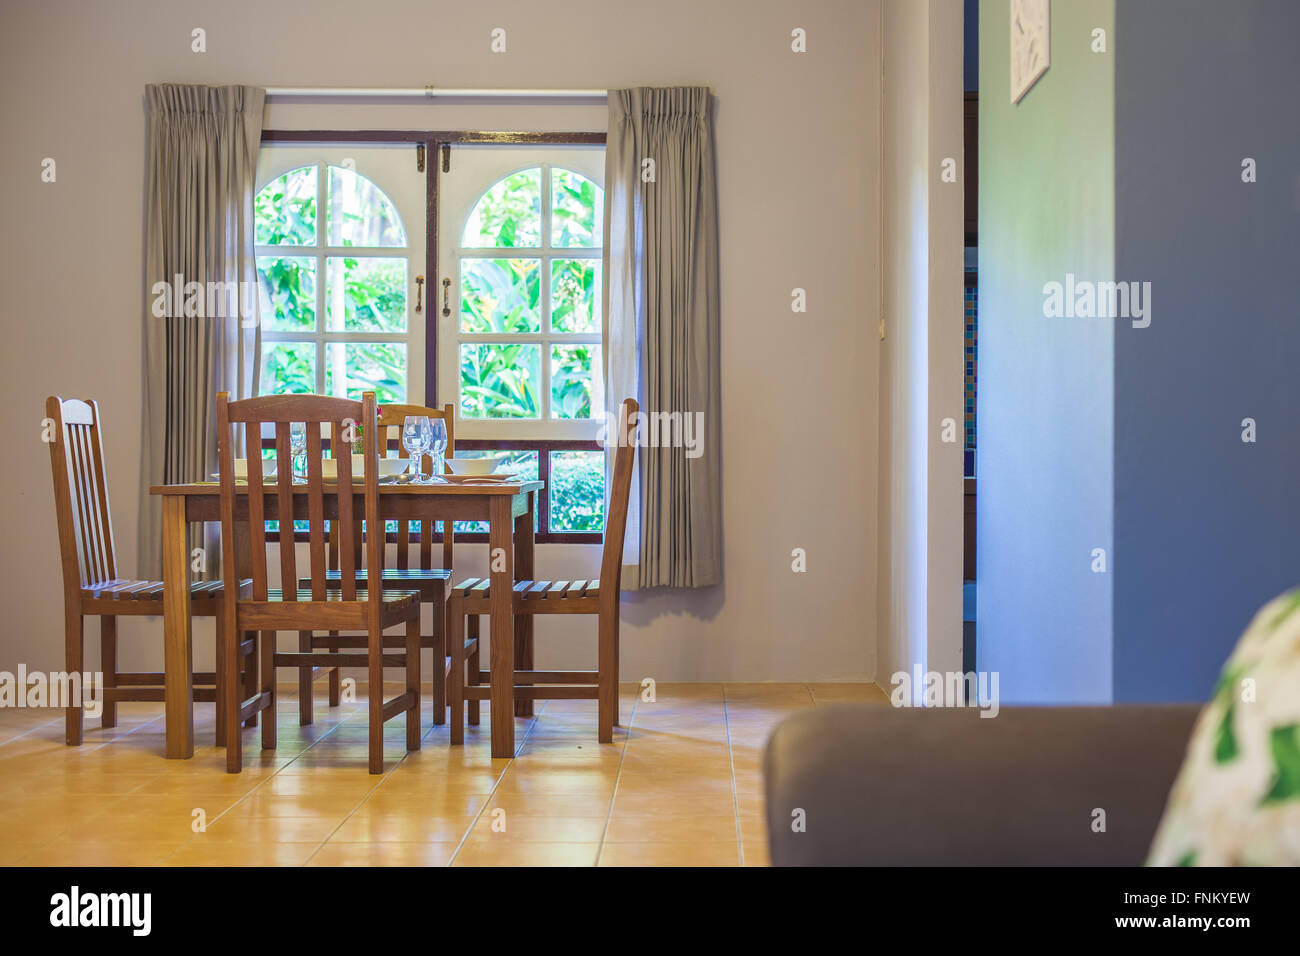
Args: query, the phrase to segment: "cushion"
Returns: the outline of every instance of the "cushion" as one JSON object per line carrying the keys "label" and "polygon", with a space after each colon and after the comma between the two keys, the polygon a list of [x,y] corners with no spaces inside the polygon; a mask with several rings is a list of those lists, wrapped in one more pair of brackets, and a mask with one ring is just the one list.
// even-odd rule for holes
{"label": "cushion", "polygon": [[1268,603],[1253,619],[1226,663],[1210,700],[1199,716],[1148,857],[1148,865],[1169,866],[1300,865],[1300,592],[1299,588]]}

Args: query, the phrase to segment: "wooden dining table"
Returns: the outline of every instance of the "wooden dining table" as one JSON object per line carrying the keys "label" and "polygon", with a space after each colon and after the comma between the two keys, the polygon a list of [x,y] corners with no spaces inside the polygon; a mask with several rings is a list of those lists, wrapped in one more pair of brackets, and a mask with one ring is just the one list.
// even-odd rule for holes
{"label": "wooden dining table", "polygon": [[[514,582],[532,579],[534,560],[534,518],[544,483],[535,479],[495,483],[380,484],[380,515],[386,520],[484,521],[489,524],[491,739],[493,756],[514,754],[514,716],[531,714],[532,701],[514,701],[514,671],[532,668],[532,616],[513,614]],[[220,486],[215,482],[151,486],[150,492],[162,498],[163,609],[165,652],[165,757],[188,760],[194,753],[193,695],[193,661],[189,581],[192,576],[188,534],[191,523],[219,522]],[[241,579],[249,563],[247,528],[248,515],[247,484],[238,484],[236,557]],[[277,486],[268,483],[264,497],[265,520],[279,520]],[[338,487],[326,483],[324,501],[326,518],[337,517]],[[308,518],[308,501],[305,487],[294,495],[293,518]],[[354,514],[363,513],[362,485],[354,484]],[[498,640],[498,636],[512,634],[513,640]]]}

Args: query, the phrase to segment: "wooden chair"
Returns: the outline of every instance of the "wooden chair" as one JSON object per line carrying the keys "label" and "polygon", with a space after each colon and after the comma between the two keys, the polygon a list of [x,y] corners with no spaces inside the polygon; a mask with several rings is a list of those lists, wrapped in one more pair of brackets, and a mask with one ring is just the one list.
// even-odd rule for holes
{"label": "wooden chair", "polygon": [[[242,423],[248,448],[259,449],[263,422],[274,424],[277,472],[273,490],[280,527],[289,531],[295,518],[308,520],[310,588],[299,589],[295,550],[291,536],[279,550],[280,579],[288,588],[269,589],[265,500],[268,495],[260,466],[248,468],[246,505],[251,546],[252,594],[248,600],[225,591],[224,623],[228,633],[223,666],[234,672],[233,632],[260,631],[261,689],[256,695],[240,700],[234,680],[226,683],[227,770],[235,773],[243,768],[239,721],[262,710],[262,747],[276,747],[276,667],[366,666],[369,685],[369,772],[383,772],[383,724],[399,714],[406,714],[406,746],[412,751],[420,748],[419,697],[419,591],[382,587],[383,535],[367,534],[365,545],[366,588],[362,594],[357,587],[355,499],[350,453],[337,456],[336,507],[336,519],[342,575],[337,589],[327,589],[325,485],[323,478],[321,424],[331,425],[331,443],[337,446],[350,424],[376,421],[374,392],[365,392],[361,402],[316,395],[269,396],[230,402],[226,393],[217,395],[223,570],[227,582],[236,579],[234,542],[237,499],[233,466],[234,431]],[[364,653],[278,653],[275,642],[277,630],[312,631],[365,630],[366,642]],[[367,529],[380,528],[378,470],[377,464],[364,470],[362,515]],[[304,484],[294,484],[290,440],[291,423],[307,425],[307,476]],[[384,698],[384,666],[405,667],[406,691],[387,702]],[[384,654],[382,630],[398,624],[406,624],[405,653]],[[377,439],[373,428],[363,428],[365,460],[377,463]]]}
{"label": "wooden chair", "polygon": [[[514,615],[561,614],[598,614],[598,656],[597,671],[559,671],[515,670],[515,699],[598,699],[598,742],[612,742],[612,731],[618,720],[618,670],[619,602],[623,548],[635,447],[635,439],[626,431],[619,436],[604,538],[600,578],[588,581],[518,581],[513,588]],[[471,577],[453,586],[449,602],[450,620],[451,682],[449,692],[451,744],[463,744],[466,698],[471,702],[470,723],[478,723],[472,705],[490,698],[490,672],[478,669],[478,616],[490,612],[490,580]],[[629,425],[639,406],[630,398],[623,401],[619,428]],[[466,617],[470,617],[470,636],[466,638]],[[468,682],[466,678],[467,654],[470,662]],[[491,638],[513,640],[512,635]]]}
{"label": "wooden chair", "polygon": [[[64,588],[65,634],[65,668],[69,675],[84,671],[84,621],[87,616],[99,616],[103,686],[102,727],[116,727],[118,701],[165,701],[163,672],[118,672],[117,667],[117,616],[162,616],[165,595],[162,581],[119,579],[102,446],[101,421],[97,402],[48,397],[46,401],[46,416],[54,423],[50,449]],[[223,581],[190,583],[192,615],[217,617],[218,655],[222,655],[223,625]],[[214,672],[194,672],[194,700],[217,703],[217,743],[223,743],[224,730],[221,668]],[[83,716],[79,700],[66,707],[66,744],[78,745],[82,742]],[[236,660],[241,662],[250,648],[238,644]],[[237,586],[247,589],[249,582],[242,581]]]}
{"label": "wooden chair", "polygon": [[[429,520],[420,522],[418,565],[412,568],[410,561],[411,546],[410,521],[402,520],[399,524],[397,535],[396,568],[384,568],[382,578],[385,586],[419,590],[421,603],[432,605],[432,634],[421,635],[421,647],[432,650],[433,724],[445,723],[447,678],[451,670],[446,651],[447,616],[446,589],[452,575],[454,534],[450,522],[444,522],[441,567],[434,565],[432,543],[436,522]],[[378,407],[379,451],[383,455],[395,441],[400,445],[401,429],[407,416],[423,416],[444,421],[447,433],[446,457],[455,456],[454,405],[448,403],[441,409],[415,405],[389,404]],[[331,654],[346,648],[365,647],[365,635],[342,635],[331,631],[326,637],[312,637],[302,650],[327,649]],[[313,674],[304,668],[300,676],[300,724],[310,724],[313,718],[311,685],[320,672]],[[330,567],[326,574],[327,586],[336,587],[341,578],[339,566],[337,533],[331,526]],[[327,668],[329,681],[329,706],[334,707],[340,704],[341,670],[336,667]],[[422,474],[432,475],[432,455],[425,455],[419,467]],[[356,575],[357,588],[367,588],[366,572],[358,564]],[[402,637],[385,638],[386,647],[401,644]],[[304,578],[299,587],[310,588],[310,581]],[[331,455],[339,452],[331,446]],[[437,670],[441,665],[441,681]]]}

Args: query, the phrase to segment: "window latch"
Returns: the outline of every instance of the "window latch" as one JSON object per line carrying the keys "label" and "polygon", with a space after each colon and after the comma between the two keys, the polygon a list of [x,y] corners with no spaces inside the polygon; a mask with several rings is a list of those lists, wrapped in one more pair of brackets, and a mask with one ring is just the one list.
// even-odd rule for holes
{"label": "window latch", "polygon": [[450,278],[445,278],[442,280],[443,292],[443,300],[442,317],[448,317],[451,313],[449,303],[449,293],[451,282]]}
{"label": "window latch", "polygon": [[424,280],[424,275],[418,275],[415,280],[417,287],[417,302],[414,310],[416,314],[422,313],[422,300]]}

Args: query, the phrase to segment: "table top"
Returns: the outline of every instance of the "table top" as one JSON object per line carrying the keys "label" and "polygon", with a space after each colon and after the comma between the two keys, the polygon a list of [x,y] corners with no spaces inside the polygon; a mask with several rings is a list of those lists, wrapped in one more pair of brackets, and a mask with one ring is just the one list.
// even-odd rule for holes
{"label": "table top", "polygon": [[[523,480],[511,482],[413,484],[380,483],[378,487],[381,496],[393,495],[472,496],[512,496],[541,490],[546,486],[539,480]],[[154,485],[149,488],[152,495],[174,496],[220,496],[220,484],[215,481],[182,484]],[[273,495],[278,493],[278,484],[271,480],[263,484],[264,494]],[[324,493],[337,493],[338,482],[323,482]],[[235,488],[236,494],[247,494],[248,483],[237,482]],[[307,495],[307,485],[294,485],[294,494]],[[365,487],[359,482],[354,482],[352,486],[355,494],[361,494]]]}

